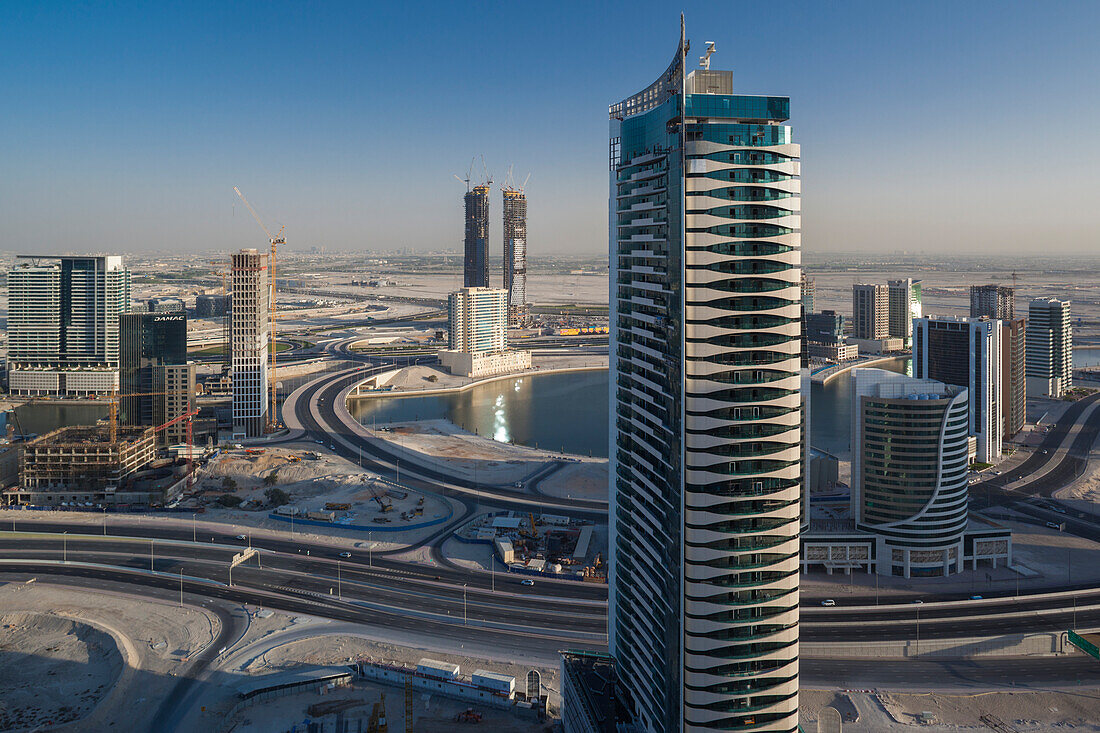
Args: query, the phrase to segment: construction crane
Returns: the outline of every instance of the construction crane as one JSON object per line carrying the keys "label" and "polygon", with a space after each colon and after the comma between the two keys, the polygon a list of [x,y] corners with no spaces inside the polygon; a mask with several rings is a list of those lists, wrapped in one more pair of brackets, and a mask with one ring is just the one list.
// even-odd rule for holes
{"label": "construction crane", "polygon": [[268,432],[273,432],[275,425],[276,395],[276,269],[276,260],[277,246],[286,244],[284,233],[285,227],[281,227],[278,234],[273,236],[239,188],[235,186],[234,190],[245,205],[255,220],[268,237],[270,244],[270,283],[269,316],[270,321],[269,358],[270,369],[269,388],[270,403],[269,407],[267,425]]}

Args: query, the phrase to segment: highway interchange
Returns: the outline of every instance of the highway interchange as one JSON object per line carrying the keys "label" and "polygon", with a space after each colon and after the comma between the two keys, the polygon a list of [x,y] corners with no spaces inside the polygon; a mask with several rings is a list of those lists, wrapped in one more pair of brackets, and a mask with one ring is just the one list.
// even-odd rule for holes
{"label": "highway interchange", "polygon": [[[380,553],[355,548],[351,558],[339,558],[346,545],[311,543],[289,532],[253,531],[249,541],[259,552],[262,568],[250,563],[236,567],[229,586],[228,560],[243,547],[234,528],[212,533],[207,523],[201,534],[190,520],[169,517],[153,522],[59,519],[47,513],[28,512],[0,530],[0,572],[7,577],[50,577],[66,583],[117,589],[169,598],[182,591],[192,603],[205,598],[424,634],[425,638],[456,639],[497,648],[521,648],[550,659],[559,648],[606,648],[606,585],[538,579],[534,586],[524,586],[516,575],[466,569],[448,561],[441,552],[444,540],[477,509],[543,511],[606,522],[607,502],[561,499],[540,494],[537,484],[555,468],[539,469],[522,488],[476,484],[402,462],[399,482],[412,488],[445,496],[458,504],[453,518],[417,544],[429,546],[435,565],[410,562],[392,556],[409,548]],[[966,595],[922,595],[927,603],[873,606],[875,597],[847,597],[844,607],[820,608],[815,599],[804,599],[800,637],[807,642],[856,642],[878,640],[941,639],[1100,627],[1100,589],[1086,585],[1073,593],[1011,596],[969,600]],[[1100,516],[1059,508],[1049,495],[1079,475],[1100,430],[1100,409],[1091,409],[1099,394],[1072,405],[1031,456],[1015,469],[971,487],[975,508],[1009,508],[1036,518],[1066,522],[1066,531],[1100,541]],[[384,355],[364,356],[349,349],[354,339],[343,339],[324,346],[330,356],[361,363],[353,368],[324,374],[297,389],[283,404],[283,418],[295,440],[322,440],[340,455],[386,478],[397,479],[397,460],[347,413],[341,394],[366,375],[392,367]],[[907,660],[897,681],[921,678],[921,669],[950,668],[975,683],[997,684],[1007,676],[1024,674],[1029,681],[1100,683],[1100,664],[1073,658],[1052,665],[1050,660],[951,663]],[[880,678],[884,666],[847,660],[804,659],[806,679],[833,680],[850,673],[852,684],[872,672]],[[432,356],[412,355],[408,361],[431,362]]]}

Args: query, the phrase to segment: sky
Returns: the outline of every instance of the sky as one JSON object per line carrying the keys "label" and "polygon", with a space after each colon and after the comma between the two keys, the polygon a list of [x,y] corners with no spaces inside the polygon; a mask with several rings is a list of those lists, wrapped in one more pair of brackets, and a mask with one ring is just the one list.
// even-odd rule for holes
{"label": "sky", "polygon": [[[803,247],[807,252],[963,254],[1100,253],[1100,207],[1096,203],[1100,165],[1100,2],[685,2],[410,2],[24,2],[0,2],[0,250],[24,253],[230,250],[267,241],[232,192],[239,185],[271,230],[285,224],[289,248],[342,250],[459,250],[462,239],[462,182],[473,158],[475,179],[486,169],[500,183],[510,165],[528,183],[530,256],[607,253],[607,106],[647,86],[667,65],[675,50],[682,9],[695,58],[708,40],[717,43],[712,68],[733,69],[735,93],[789,95],[794,139],[802,145]],[[500,251],[500,193],[493,192],[491,250]]]}

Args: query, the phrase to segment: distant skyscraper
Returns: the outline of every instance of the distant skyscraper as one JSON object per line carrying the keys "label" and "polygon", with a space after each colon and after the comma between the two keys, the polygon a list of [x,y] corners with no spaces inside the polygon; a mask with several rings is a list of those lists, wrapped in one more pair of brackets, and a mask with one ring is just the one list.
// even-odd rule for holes
{"label": "distant skyscraper", "polygon": [[215,294],[211,295],[200,295],[196,297],[196,316],[199,318],[213,318],[226,316],[228,312],[230,296],[223,294]]}
{"label": "distant skyscraper", "polygon": [[269,304],[270,300],[269,255],[254,249],[243,249],[232,255],[231,343],[233,436],[238,437],[255,437],[263,435],[267,421],[269,389],[268,363],[270,334]]}
{"label": "distant skyscraper", "polygon": [[489,229],[489,209],[490,187],[484,184],[476,186],[464,195],[465,212],[464,279],[464,287],[472,287],[489,288],[488,255]]}
{"label": "distant skyscraper", "polygon": [[1001,459],[1004,422],[1002,414],[1002,326],[999,320],[950,317],[924,317],[914,321],[913,376],[919,379],[931,379],[968,389],[970,431],[977,439],[977,461],[993,463]]}
{"label": "distant skyscraper", "polygon": [[1032,396],[1048,396],[1060,399],[1064,392],[1072,386],[1072,330],[1070,314],[1071,301],[1041,298],[1030,301],[1026,338],[1026,367],[1027,393]]}
{"label": "distant skyscraper", "polygon": [[968,519],[968,390],[931,379],[916,379],[880,369],[855,369],[852,374],[852,513],[858,529],[875,534],[879,545],[875,553],[877,573],[905,576],[943,576],[962,571],[966,551],[964,537]]}
{"label": "distant skyscraper", "polygon": [[853,288],[853,337],[859,339],[884,339],[889,337],[890,333],[889,310],[889,293],[887,285],[871,284],[855,284]]}
{"label": "distant skyscraper", "polygon": [[503,237],[504,251],[503,274],[503,287],[508,293],[509,322],[515,326],[525,325],[526,319],[526,302],[527,208],[527,200],[523,190],[507,187],[503,189]]}
{"label": "distant skyscraper", "polygon": [[800,287],[801,291],[801,301],[805,314],[816,312],[815,302],[816,300],[816,284],[814,279],[807,276],[804,271],[801,275]]}
{"label": "distant skyscraper", "polygon": [[[125,425],[159,426],[191,410],[195,380],[195,365],[187,363],[187,319],[185,313],[132,313],[122,315],[120,326],[120,384],[119,421]],[[186,425],[181,422],[164,430],[158,437],[168,444],[181,443],[186,438]]]}
{"label": "distant skyscraper", "polygon": [[1024,426],[1026,419],[1026,320],[1022,317],[1010,317],[1002,321],[1002,407],[1005,425],[1004,434],[1005,440],[1015,436]]}
{"label": "distant skyscraper", "polygon": [[1014,315],[1014,288],[1001,286],[994,284],[970,286],[970,317],[986,317],[1004,320],[1012,319]]}
{"label": "distant skyscraper", "polygon": [[109,394],[118,388],[119,340],[119,316],[130,311],[131,275],[120,256],[20,256],[8,275],[8,367],[10,391],[22,395],[70,395]]}
{"label": "distant skyscraper", "polygon": [[752,730],[794,732],[798,721],[798,566],[800,506],[800,147],[792,142],[788,98],[734,95],[732,72],[684,68],[685,46],[682,42],[669,68],[650,87],[610,107],[610,261],[611,305],[610,565],[609,640],[624,698],[640,731]]}
{"label": "distant skyscraper", "polygon": [[906,348],[912,347],[913,319],[922,317],[922,300],[921,281],[910,278],[888,281],[888,328],[890,337],[903,339]]}

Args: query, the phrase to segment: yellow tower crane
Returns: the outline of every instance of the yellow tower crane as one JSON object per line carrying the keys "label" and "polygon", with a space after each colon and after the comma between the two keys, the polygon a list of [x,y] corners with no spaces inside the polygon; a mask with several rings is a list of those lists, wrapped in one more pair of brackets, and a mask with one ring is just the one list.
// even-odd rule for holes
{"label": "yellow tower crane", "polygon": [[277,245],[286,245],[284,233],[285,227],[281,227],[279,233],[273,236],[267,228],[239,188],[235,186],[234,190],[240,198],[255,220],[268,237],[270,244],[270,290],[269,307],[270,329],[269,350],[270,378],[269,394],[270,398],[267,426],[268,432],[273,432],[275,425],[276,395],[276,260]]}

